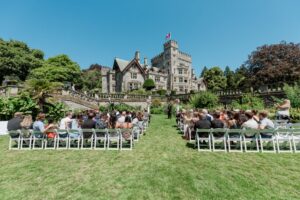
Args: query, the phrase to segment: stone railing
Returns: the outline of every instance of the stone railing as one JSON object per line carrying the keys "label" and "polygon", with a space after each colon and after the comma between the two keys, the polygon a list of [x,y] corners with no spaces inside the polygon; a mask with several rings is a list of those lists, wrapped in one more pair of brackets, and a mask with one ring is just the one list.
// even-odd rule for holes
{"label": "stone railing", "polygon": [[106,93],[98,93],[92,94],[84,93],[72,90],[60,90],[62,91],[58,91],[57,95],[58,94],[65,96],[69,96],[87,101],[99,102],[120,101],[124,102],[135,101],[146,101],[151,98],[152,99],[159,99],[163,101],[166,100],[166,96],[154,95],[133,94],[115,93],[108,94]]}

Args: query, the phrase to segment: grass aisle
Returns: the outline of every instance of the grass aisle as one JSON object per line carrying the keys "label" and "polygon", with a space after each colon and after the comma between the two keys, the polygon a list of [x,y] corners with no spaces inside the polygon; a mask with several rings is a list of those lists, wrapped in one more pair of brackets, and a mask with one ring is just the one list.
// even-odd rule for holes
{"label": "grass aisle", "polygon": [[50,151],[7,151],[8,137],[0,137],[0,199],[96,199],[299,199],[300,193],[300,155],[292,154],[248,154],[200,153],[193,149],[186,146],[186,141],[182,140],[174,125],[174,120],[167,120],[165,116],[155,115],[148,130],[148,134],[142,138],[132,151],[117,152],[111,151]]}

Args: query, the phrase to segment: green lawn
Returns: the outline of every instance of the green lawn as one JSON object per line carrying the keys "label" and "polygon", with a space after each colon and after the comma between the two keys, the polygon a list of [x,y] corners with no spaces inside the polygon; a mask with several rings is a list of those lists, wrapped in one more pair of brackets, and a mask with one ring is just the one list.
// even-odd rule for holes
{"label": "green lawn", "polygon": [[142,138],[132,151],[117,152],[113,151],[59,151],[55,150],[33,151],[8,151],[8,137],[0,137],[0,199],[33,199],[116,199],[255,199],[300,199],[300,154],[260,154],[246,153],[242,154],[236,153],[201,153],[187,146],[187,142],[181,139],[181,136],[173,126],[176,122],[168,120],[163,115],[154,116],[147,135]]}

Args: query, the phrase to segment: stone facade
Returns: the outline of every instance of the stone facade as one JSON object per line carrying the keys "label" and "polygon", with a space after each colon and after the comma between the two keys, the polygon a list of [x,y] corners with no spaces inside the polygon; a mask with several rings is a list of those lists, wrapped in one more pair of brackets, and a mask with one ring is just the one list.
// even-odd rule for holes
{"label": "stone facade", "polygon": [[144,58],[144,63],[140,63],[140,53],[136,51],[134,58],[130,61],[117,58],[114,59],[114,63],[112,69],[107,68],[103,68],[102,77],[102,93],[108,93],[125,92],[141,88],[145,80],[149,78],[154,79],[156,86],[155,90],[167,90],[169,91],[174,90],[177,94],[190,92],[191,90],[196,91],[206,90],[206,87],[202,79],[197,79],[192,68],[192,59],[190,55],[179,51],[177,41],[171,40],[164,44],[164,51],[150,61],[152,66],[148,65],[147,58]]}

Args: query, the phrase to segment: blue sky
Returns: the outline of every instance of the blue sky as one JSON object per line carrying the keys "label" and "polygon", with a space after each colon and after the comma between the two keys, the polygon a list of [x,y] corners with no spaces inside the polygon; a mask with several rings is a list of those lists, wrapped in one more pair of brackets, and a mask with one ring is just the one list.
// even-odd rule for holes
{"label": "blue sky", "polygon": [[255,48],[264,44],[278,43],[283,40],[296,43],[300,43],[300,1],[295,0],[169,0],[0,0],[0,37],[6,40],[15,39],[28,43],[31,47],[43,50],[47,58],[62,53],[67,54],[84,69],[93,63],[97,63],[108,66],[112,65],[114,57],[129,59],[133,58],[135,50],[139,50],[142,58],[146,55],[149,59],[162,51],[165,36],[168,32],[172,32],[172,38],[179,42],[181,50],[192,55],[194,67],[198,75],[203,66],[219,66],[223,68],[228,65],[233,69],[241,65]]}

